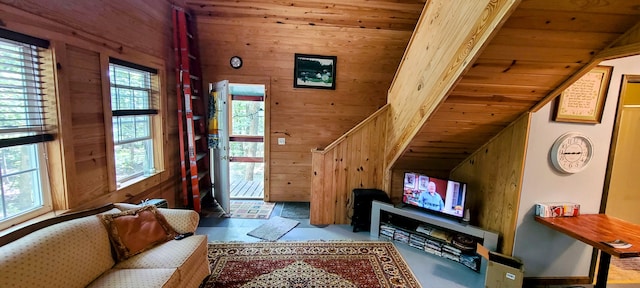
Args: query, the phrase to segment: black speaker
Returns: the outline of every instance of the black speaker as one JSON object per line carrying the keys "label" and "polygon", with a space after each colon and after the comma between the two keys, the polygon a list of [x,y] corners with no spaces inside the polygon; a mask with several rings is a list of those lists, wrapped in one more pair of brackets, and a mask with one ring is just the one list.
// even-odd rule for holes
{"label": "black speaker", "polygon": [[358,188],[353,190],[352,198],[353,204],[353,214],[351,224],[353,227],[353,232],[364,231],[370,231],[371,215],[372,201],[375,200],[388,203],[392,203],[390,199],[384,191],[376,189],[362,189]]}

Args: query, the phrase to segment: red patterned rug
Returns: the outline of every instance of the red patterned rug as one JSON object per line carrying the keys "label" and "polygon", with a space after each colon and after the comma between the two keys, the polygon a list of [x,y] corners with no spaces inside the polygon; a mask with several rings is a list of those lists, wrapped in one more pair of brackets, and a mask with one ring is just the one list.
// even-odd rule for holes
{"label": "red patterned rug", "polygon": [[369,287],[421,287],[397,250],[391,242],[369,241],[330,241],[328,242],[268,242],[246,243],[210,243],[208,253],[212,274],[201,286],[202,288],[221,287]]}

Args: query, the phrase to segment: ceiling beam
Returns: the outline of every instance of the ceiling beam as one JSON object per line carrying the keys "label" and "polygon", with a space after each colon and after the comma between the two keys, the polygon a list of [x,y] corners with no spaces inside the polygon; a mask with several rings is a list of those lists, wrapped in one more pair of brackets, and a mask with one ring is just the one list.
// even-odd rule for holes
{"label": "ceiling beam", "polygon": [[387,143],[385,155],[385,186],[390,186],[391,173],[390,169],[413,139],[420,131],[423,125],[442,102],[489,41],[519,4],[519,0],[452,1],[448,0],[432,0],[426,4],[389,91],[388,102],[392,107],[387,126]]}

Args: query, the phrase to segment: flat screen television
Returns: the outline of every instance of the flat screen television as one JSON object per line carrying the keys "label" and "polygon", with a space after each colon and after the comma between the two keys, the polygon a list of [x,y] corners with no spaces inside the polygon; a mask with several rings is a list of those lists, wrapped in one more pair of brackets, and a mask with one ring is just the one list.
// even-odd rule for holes
{"label": "flat screen television", "polygon": [[459,182],[446,179],[441,179],[428,176],[420,173],[406,172],[404,175],[404,191],[402,201],[405,205],[421,208],[433,213],[440,214],[458,219],[462,219],[464,215],[466,192],[466,183]]}

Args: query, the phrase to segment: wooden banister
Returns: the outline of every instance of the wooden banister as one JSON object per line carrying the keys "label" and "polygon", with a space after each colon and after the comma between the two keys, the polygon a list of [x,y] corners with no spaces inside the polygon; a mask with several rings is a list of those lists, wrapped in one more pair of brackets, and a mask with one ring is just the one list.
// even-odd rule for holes
{"label": "wooden banister", "polygon": [[310,223],[315,225],[332,224],[348,224],[352,205],[351,198],[351,191],[355,188],[381,188],[383,184],[384,158],[387,117],[390,105],[387,104],[324,148],[312,149],[312,165]]}

